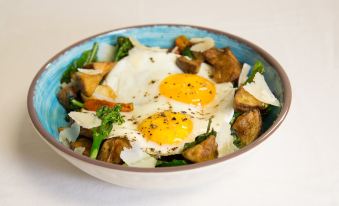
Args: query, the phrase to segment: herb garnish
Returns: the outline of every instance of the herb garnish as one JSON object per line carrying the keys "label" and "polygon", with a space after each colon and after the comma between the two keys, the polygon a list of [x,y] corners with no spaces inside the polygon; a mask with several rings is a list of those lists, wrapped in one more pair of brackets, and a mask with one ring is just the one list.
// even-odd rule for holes
{"label": "herb garnish", "polygon": [[98,43],[94,43],[91,50],[84,51],[79,58],[74,60],[68,67],[63,74],[61,79],[61,83],[68,83],[71,81],[71,77],[73,73],[77,72],[77,69],[82,67],[95,61],[96,60],[96,56],[98,49]]}
{"label": "herb garnish", "polygon": [[96,111],[96,115],[102,120],[101,125],[98,127],[93,129],[93,142],[90,153],[90,158],[95,159],[96,159],[101,143],[110,133],[113,127],[113,124],[121,124],[125,121],[124,120],[120,113],[121,109],[121,105],[116,105],[115,107],[111,108],[104,106],[99,109]]}

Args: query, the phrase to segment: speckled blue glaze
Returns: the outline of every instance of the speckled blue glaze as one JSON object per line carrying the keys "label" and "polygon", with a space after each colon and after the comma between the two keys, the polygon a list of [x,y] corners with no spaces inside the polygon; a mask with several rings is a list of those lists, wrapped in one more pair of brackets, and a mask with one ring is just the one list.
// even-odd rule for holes
{"label": "speckled blue glaze", "polygon": [[[136,38],[142,43],[149,46],[159,46],[163,48],[168,48],[172,46],[175,38],[179,35],[184,34],[189,37],[210,37],[214,39],[218,48],[230,47],[241,63],[245,62],[253,66],[255,61],[259,60],[263,62],[266,69],[265,78],[274,94],[283,104],[283,88],[281,80],[278,74],[267,61],[250,47],[224,35],[207,31],[202,29],[186,26],[177,26],[158,25],[154,26],[149,26],[123,29],[107,33],[88,40],[78,45],[73,47],[60,55],[46,66],[45,70],[37,81],[33,96],[33,104],[39,119],[43,126],[54,138],[58,138],[58,133],[57,128],[68,124],[64,119],[65,115],[65,111],[59,103],[56,97],[59,88],[61,76],[69,64],[76,58],[80,56],[82,52],[91,48],[93,43],[96,42],[115,44],[116,40],[118,36],[130,36]],[[264,119],[264,126],[263,130],[265,130],[273,123],[281,109],[276,109]]]}

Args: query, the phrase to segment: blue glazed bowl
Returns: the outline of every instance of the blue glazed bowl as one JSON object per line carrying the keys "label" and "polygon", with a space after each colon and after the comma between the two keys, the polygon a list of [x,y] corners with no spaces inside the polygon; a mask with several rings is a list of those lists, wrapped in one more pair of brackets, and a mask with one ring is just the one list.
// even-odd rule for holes
{"label": "blue glazed bowl", "polygon": [[[129,184],[109,178],[93,174],[93,168],[98,171],[102,169],[121,173],[131,172],[140,174],[153,173],[163,174],[169,172],[181,172],[201,169],[213,165],[224,162],[229,159],[233,158],[249,150],[257,145],[268,137],[276,130],[283,120],[288,112],[291,101],[291,88],[287,75],[277,61],[266,52],[257,46],[245,40],[233,35],[223,32],[211,29],[194,26],[182,25],[167,25],[145,25],[118,29],[100,34],[81,41],[69,47],[62,51],[47,62],[35,77],[30,87],[28,98],[28,110],[33,123],[38,132],[47,143],[60,154],[71,162],[85,171],[99,178],[116,184],[133,187],[138,187],[135,185],[142,185],[142,183],[134,184]],[[282,104],[282,107],[273,111],[263,121],[263,134],[248,146],[224,157],[207,162],[177,167],[148,169],[144,168],[134,168],[111,164],[91,159],[75,153],[58,142],[58,128],[67,125],[64,119],[65,115],[65,111],[58,101],[56,95],[59,89],[61,76],[69,64],[76,58],[80,56],[82,52],[91,48],[94,42],[102,42],[111,44],[115,44],[118,36],[128,36],[136,38],[143,44],[150,46],[159,46],[165,48],[171,48],[175,38],[183,34],[189,37],[210,37],[214,39],[217,47],[230,47],[240,62],[245,62],[253,66],[255,61],[259,60],[263,62],[265,66],[265,78],[272,91]]]}

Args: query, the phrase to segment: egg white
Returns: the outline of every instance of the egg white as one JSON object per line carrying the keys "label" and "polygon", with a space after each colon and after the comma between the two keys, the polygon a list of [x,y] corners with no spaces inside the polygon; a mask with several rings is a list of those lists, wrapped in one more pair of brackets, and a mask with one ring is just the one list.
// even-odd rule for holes
{"label": "egg white", "polygon": [[[169,75],[183,72],[174,64],[178,55],[161,51],[156,51],[139,48],[133,48],[129,53],[129,55],[118,62],[112,71],[106,77],[105,84],[109,85],[117,94],[116,102],[134,102],[134,111],[123,113],[125,121],[122,125],[114,125],[110,137],[119,136],[124,136],[130,140],[133,144],[137,145],[149,154],[163,156],[177,154],[181,153],[185,143],[194,141],[195,137],[206,132],[208,121],[212,117],[212,127],[216,132],[229,130],[228,123],[233,115],[233,103],[234,89],[232,83],[215,84],[216,90],[216,94],[214,100],[203,107],[179,102],[160,95],[159,90],[160,82]],[[167,110],[185,113],[190,117],[193,123],[193,127],[192,131],[185,141],[175,145],[160,145],[151,141],[147,141],[137,129],[139,123],[148,117],[156,113]],[[210,66],[203,63],[197,75],[201,76],[213,82],[210,76]],[[228,134],[220,137],[231,138]],[[219,142],[230,142],[228,141],[221,141],[219,138]]]}

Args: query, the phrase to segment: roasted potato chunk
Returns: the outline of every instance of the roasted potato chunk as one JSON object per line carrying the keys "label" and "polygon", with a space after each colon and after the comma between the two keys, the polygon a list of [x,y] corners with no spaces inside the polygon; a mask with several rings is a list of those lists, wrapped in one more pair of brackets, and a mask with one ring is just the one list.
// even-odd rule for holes
{"label": "roasted potato chunk", "polygon": [[92,129],[88,129],[86,128],[80,127],[80,136],[82,136],[92,139],[93,137],[93,133]]}
{"label": "roasted potato chunk", "polygon": [[187,47],[191,45],[190,40],[189,42],[189,38],[188,40],[187,37],[183,35],[179,36],[175,39],[175,44],[178,48],[180,52],[184,50]]}
{"label": "roasted potato chunk", "polygon": [[262,125],[262,121],[260,111],[259,109],[253,109],[253,110],[245,112],[237,118],[232,126],[232,128],[235,132],[236,134],[244,145],[247,145],[254,141],[259,135],[261,130]]}
{"label": "roasted potato chunk", "polygon": [[103,77],[103,75],[99,74],[95,75],[91,75],[79,72],[76,72],[75,75],[75,81],[78,87],[82,93],[86,96],[92,96],[96,88],[99,84]]}
{"label": "roasted potato chunk", "polygon": [[192,147],[187,149],[182,153],[183,155],[186,159],[195,163],[210,160],[217,158],[218,154],[217,149],[216,138],[214,135],[210,135],[209,137],[200,143]]}
{"label": "roasted potato chunk", "polygon": [[68,85],[64,87],[62,87],[57,96],[58,100],[63,107],[67,110],[70,110],[71,108],[70,99],[72,98],[76,98],[77,96],[77,94],[76,90],[73,86],[69,85]]}
{"label": "roasted potato chunk", "polygon": [[203,63],[199,60],[192,60],[185,58],[187,57],[181,56],[176,59],[176,64],[184,73],[197,74],[199,72],[201,63]]}
{"label": "roasted potato chunk", "polygon": [[82,155],[89,156],[90,150],[92,146],[92,141],[90,139],[82,137],[79,137],[76,141],[70,144],[71,149],[73,150],[78,147],[84,147],[85,149],[83,153],[84,154]]}
{"label": "roasted potato chunk", "polygon": [[192,52],[194,59],[198,60],[202,62],[204,62],[205,61],[203,53],[201,52],[192,51]]}
{"label": "roasted potato chunk", "polygon": [[122,164],[123,162],[120,157],[120,154],[122,150],[126,147],[127,148],[131,148],[131,146],[128,140],[124,138],[118,137],[114,137],[116,138],[113,138],[105,140],[100,149],[98,156],[98,160],[104,161],[109,163],[118,164]]}
{"label": "roasted potato chunk", "polygon": [[252,95],[246,91],[243,87],[240,87],[236,92],[234,98],[234,108],[239,111],[248,111],[257,108],[262,110],[263,109],[267,108],[268,105],[258,100]]}
{"label": "roasted potato chunk", "polygon": [[106,100],[110,100],[108,101],[115,99],[117,95],[116,94],[110,86],[106,85],[98,85],[92,95],[93,96],[88,97],[83,94],[81,94],[83,101],[86,101],[91,99]]}
{"label": "roasted potato chunk", "polygon": [[241,66],[239,62],[232,52],[229,48],[226,48],[222,50],[220,50],[216,48],[213,48],[206,50],[203,54],[206,61],[213,66],[213,79],[218,83],[228,82],[232,82],[239,78],[239,77],[241,70]]}
{"label": "roasted potato chunk", "polygon": [[93,69],[101,71],[103,76],[104,76],[110,72],[113,68],[115,64],[115,62],[96,62],[92,64],[93,68]]}

